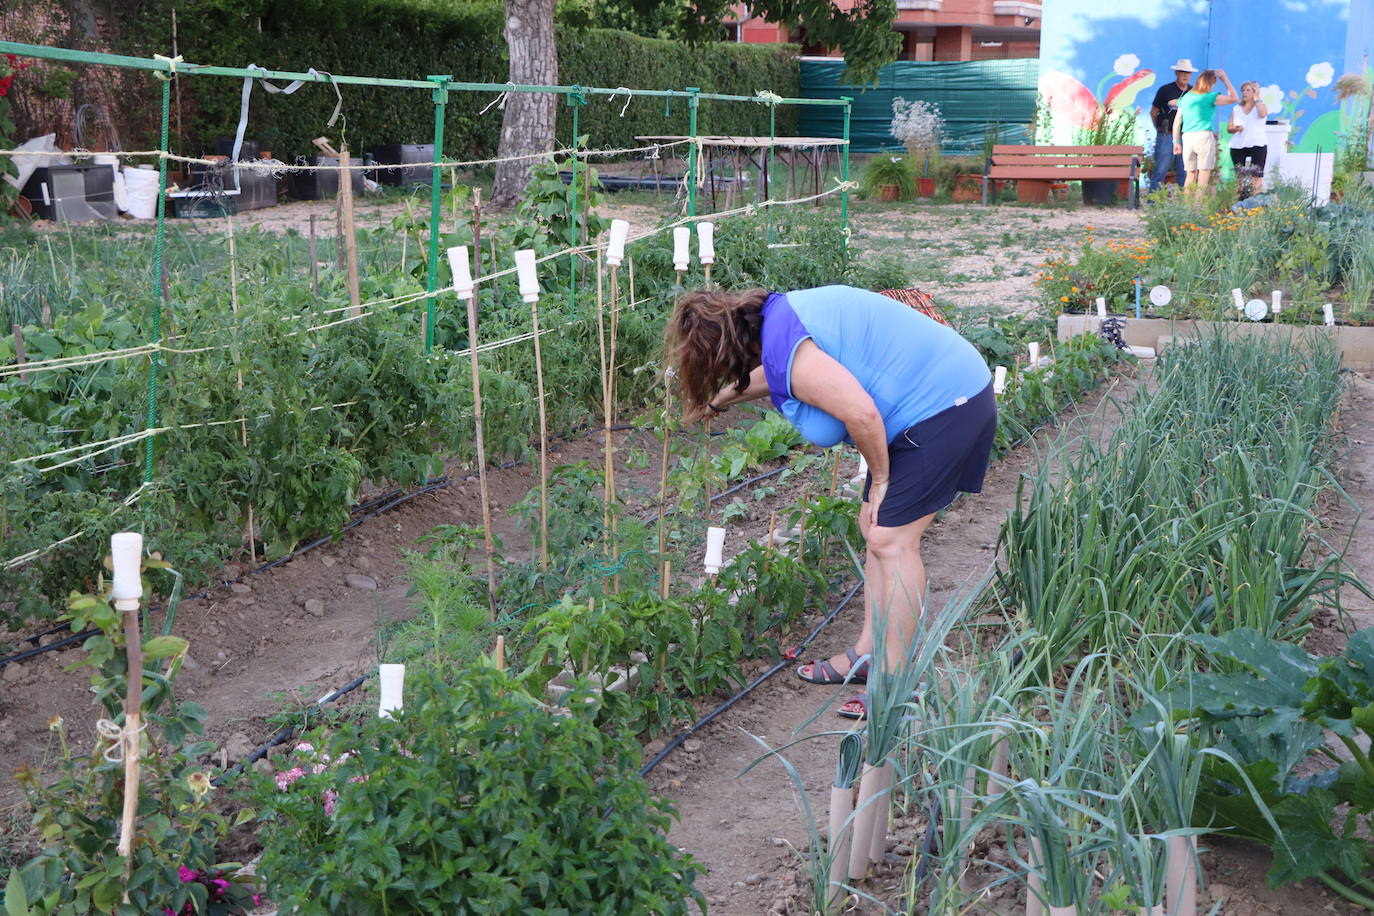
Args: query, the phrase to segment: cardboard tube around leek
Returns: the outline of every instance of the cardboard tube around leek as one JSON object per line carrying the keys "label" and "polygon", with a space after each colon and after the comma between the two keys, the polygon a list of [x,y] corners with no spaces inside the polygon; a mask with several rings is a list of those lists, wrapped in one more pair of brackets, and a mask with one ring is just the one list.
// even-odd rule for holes
{"label": "cardboard tube around leek", "polygon": [[1196,836],[1172,836],[1167,838],[1167,855],[1165,911],[1176,916],[1197,916],[1197,887]]}
{"label": "cardboard tube around leek", "polygon": [[874,863],[882,863],[886,852],[886,844],[896,771],[893,760],[889,759],[883,764],[878,790],[879,795],[871,804],[877,806],[872,830],[869,858]]}
{"label": "cardboard tube around leek", "polygon": [[1029,867],[1026,880],[1027,890],[1026,916],[1044,916],[1044,906],[1042,901],[1043,883],[1041,876],[1041,858],[1038,840],[1034,837],[1029,837],[1030,848]]}
{"label": "cardboard tube around leek", "polygon": [[843,886],[851,855],[852,837],[852,823],[847,825],[854,808],[853,786],[840,787],[832,786],[829,814],[828,850],[830,855],[829,880],[830,885],[829,902],[833,907],[844,894]]}
{"label": "cardboard tube around leek", "polygon": [[1009,744],[1005,728],[999,730],[1001,735],[995,745],[991,769],[987,786],[987,796],[992,797],[999,796],[1005,792],[1008,781],[1009,757]]}
{"label": "cardboard tube around leek", "polygon": [[869,866],[873,831],[879,804],[873,797],[880,792],[883,776],[883,766],[876,767],[866,763],[863,769],[853,822],[853,838],[848,871],[850,880],[859,880],[865,877]]}

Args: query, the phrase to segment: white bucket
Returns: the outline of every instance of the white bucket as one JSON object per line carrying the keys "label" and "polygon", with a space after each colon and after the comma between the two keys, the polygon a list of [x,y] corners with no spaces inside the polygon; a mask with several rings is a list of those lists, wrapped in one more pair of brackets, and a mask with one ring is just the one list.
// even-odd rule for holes
{"label": "white bucket", "polygon": [[153,219],[156,215],[159,187],[159,172],[154,168],[125,168],[123,172],[127,212],[133,217],[139,219]]}

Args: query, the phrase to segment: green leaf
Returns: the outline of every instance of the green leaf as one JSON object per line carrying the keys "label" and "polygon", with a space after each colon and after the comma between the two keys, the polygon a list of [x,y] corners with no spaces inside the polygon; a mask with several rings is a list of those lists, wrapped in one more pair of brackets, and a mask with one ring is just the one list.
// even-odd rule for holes
{"label": "green leaf", "polygon": [[189,648],[189,641],[181,637],[167,635],[158,636],[146,641],[143,646],[144,655],[146,660],[155,660],[180,656],[184,654]]}
{"label": "green leaf", "polygon": [[6,916],[30,916],[27,897],[27,890],[18,866],[11,869],[8,881],[5,888],[5,904]]}

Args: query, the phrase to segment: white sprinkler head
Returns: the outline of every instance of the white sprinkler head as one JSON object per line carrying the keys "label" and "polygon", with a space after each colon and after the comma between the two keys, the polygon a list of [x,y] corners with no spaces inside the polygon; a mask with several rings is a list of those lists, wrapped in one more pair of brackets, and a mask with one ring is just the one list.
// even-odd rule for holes
{"label": "white sprinkler head", "polygon": [[707,539],[704,565],[706,573],[713,575],[719,573],[720,569],[723,564],[723,546],[726,532],[724,528],[718,527],[709,527],[707,533]]}
{"label": "white sprinkler head", "polygon": [[141,534],[136,532],[119,532],[111,535],[110,544],[113,570],[112,587],[112,598],[116,601],[138,601],[142,598],[141,563],[143,538]]}
{"label": "white sprinkler head", "polygon": [[613,266],[619,266],[624,259],[629,227],[629,223],[622,219],[613,219],[610,226],[606,256],[607,263]]}
{"label": "white sprinkler head", "polygon": [[1172,299],[1172,293],[1169,287],[1162,285],[1157,285],[1150,290],[1149,299],[1153,305],[1162,307],[1170,303]]}
{"label": "white sprinkler head", "polygon": [[469,251],[467,246],[454,246],[447,249],[447,254],[453,279],[453,287],[456,294],[461,298],[472,298],[474,294],[474,286],[470,266]]}
{"label": "white sprinkler head", "polygon": [[538,298],[540,292],[535,263],[535,252],[529,248],[515,251],[514,257],[519,283],[519,291],[525,302],[535,302]]}
{"label": "white sprinkler head", "polygon": [[697,229],[699,257],[700,262],[704,265],[713,264],[715,259],[714,254],[714,223],[704,221],[696,223]]}
{"label": "white sprinkler head", "polygon": [[400,711],[403,707],[403,689],[406,665],[402,664],[380,664],[379,671],[380,697],[378,714],[380,718],[392,718],[392,713]]}
{"label": "white sprinkler head", "polygon": [[686,226],[678,226],[673,229],[674,241],[674,269],[679,272],[688,270],[690,261],[689,247],[691,232],[690,228]]}
{"label": "white sprinkler head", "polygon": [[995,368],[993,380],[993,390],[995,395],[1000,395],[1004,393],[1006,388],[1007,371],[1007,367],[999,365]]}

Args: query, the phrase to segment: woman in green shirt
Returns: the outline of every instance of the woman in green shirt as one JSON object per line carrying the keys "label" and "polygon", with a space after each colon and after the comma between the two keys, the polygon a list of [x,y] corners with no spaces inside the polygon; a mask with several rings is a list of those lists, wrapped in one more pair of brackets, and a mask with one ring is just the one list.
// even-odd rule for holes
{"label": "woman in green shirt", "polygon": [[[1204,194],[1211,183],[1217,166],[1218,141],[1213,129],[1216,105],[1233,105],[1239,97],[1223,69],[1201,71],[1192,91],[1177,100],[1178,114],[1173,123],[1174,153],[1183,157],[1187,178],[1185,187],[1189,195]],[[1218,78],[1224,83],[1228,93],[1220,95],[1214,88]]]}

